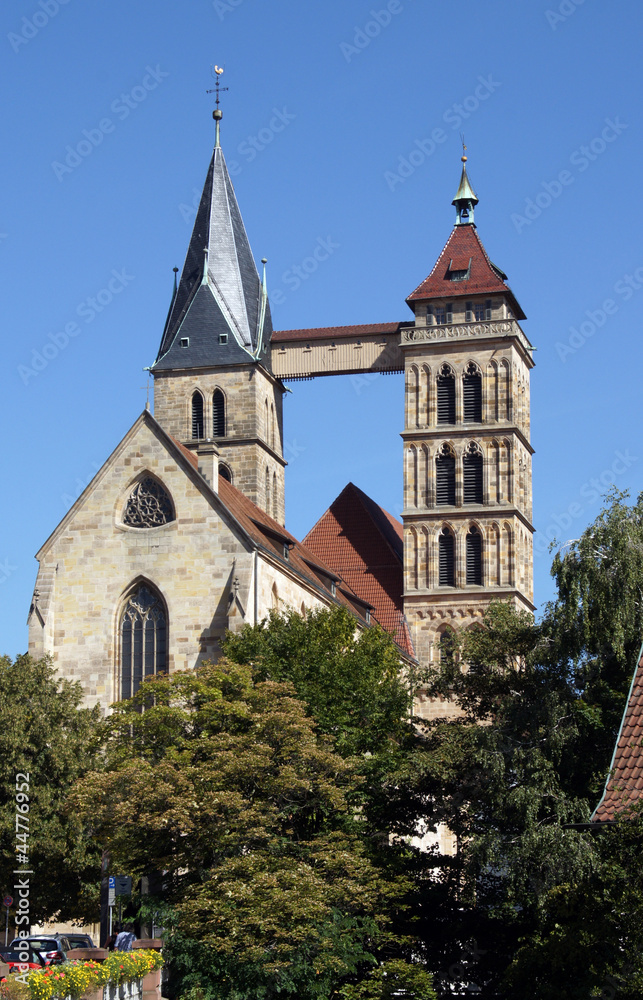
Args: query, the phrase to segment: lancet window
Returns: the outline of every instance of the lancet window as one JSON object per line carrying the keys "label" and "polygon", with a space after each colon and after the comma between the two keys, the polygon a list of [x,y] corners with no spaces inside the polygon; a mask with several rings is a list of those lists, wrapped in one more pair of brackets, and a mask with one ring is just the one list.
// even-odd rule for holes
{"label": "lancet window", "polygon": [[122,699],[132,697],[138,690],[142,682],[145,678],[167,671],[167,617],[163,603],[147,584],[141,584],[130,596],[121,615],[120,626],[121,651],[120,674],[120,695]]}

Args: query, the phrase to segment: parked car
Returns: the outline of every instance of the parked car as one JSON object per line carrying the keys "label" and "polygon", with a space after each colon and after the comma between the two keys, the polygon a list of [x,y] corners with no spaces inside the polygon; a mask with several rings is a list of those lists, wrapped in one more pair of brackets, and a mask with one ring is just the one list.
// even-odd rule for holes
{"label": "parked car", "polygon": [[11,949],[22,941],[26,941],[37,951],[42,955],[46,965],[50,965],[61,964],[66,961],[68,951],[71,950],[69,942],[66,936],[57,934],[49,935],[31,935],[22,939],[16,938],[11,943]]}
{"label": "parked car", "polygon": [[69,943],[71,949],[80,948],[94,948],[96,947],[90,935],[71,933],[67,933],[65,936]]}
{"label": "parked car", "polygon": [[46,963],[40,952],[27,942],[23,942],[20,947],[13,945],[10,947],[0,947],[0,960],[8,965],[10,973],[24,972],[24,965],[27,965],[29,971],[40,969],[45,967]]}

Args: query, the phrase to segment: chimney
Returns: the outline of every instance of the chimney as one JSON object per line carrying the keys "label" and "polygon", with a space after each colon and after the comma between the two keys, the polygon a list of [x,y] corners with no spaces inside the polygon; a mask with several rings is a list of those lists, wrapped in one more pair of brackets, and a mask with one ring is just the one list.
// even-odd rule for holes
{"label": "chimney", "polygon": [[198,446],[196,451],[198,460],[198,467],[201,474],[208,483],[214,492],[218,492],[219,460],[219,451],[214,441],[209,439]]}

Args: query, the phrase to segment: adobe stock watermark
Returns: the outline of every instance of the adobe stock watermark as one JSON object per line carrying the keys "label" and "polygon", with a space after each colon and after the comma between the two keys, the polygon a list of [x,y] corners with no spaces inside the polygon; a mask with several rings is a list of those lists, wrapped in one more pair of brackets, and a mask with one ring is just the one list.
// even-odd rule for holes
{"label": "adobe stock watermark", "polygon": [[[592,310],[585,310],[586,318],[576,326],[570,326],[570,336],[566,342],[556,341],[556,351],[561,361],[566,362],[568,356],[574,354],[600,329],[605,325],[609,317],[617,313],[620,304],[615,298],[607,297],[602,302],[599,308]],[[628,301],[643,285],[643,266],[636,269],[632,274],[626,273],[613,285],[613,294],[620,297],[623,302]]]}
{"label": "adobe stock watermark", "polygon": [[212,6],[221,21],[223,21],[227,13],[231,12],[242,4],[245,0],[213,0]]}
{"label": "adobe stock watermark", "polygon": [[376,371],[365,372],[357,375],[350,375],[351,383],[356,395],[360,395],[364,389],[368,387],[383,374],[396,374],[401,373],[399,367],[395,370],[385,367],[386,365],[399,366],[401,362],[399,345],[389,342],[384,350],[381,354],[378,360],[378,364],[383,366]]}
{"label": "adobe stock watermark", "polygon": [[376,10],[370,9],[370,18],[361,28],[357,26],[354,27],[353,43],[339,42],[339,48],[348,64],[355,55],[358,55],[368,47],[374,39],[380,35],[383,29],[389,26],[394,16],[402,12],[404,8],[402,0],[389,0],[384,9]]}
{"label": "adobe stock watermark", "polygon": [[[390,190],[394,191],[397,186],[406,182],[425,161],[433,155],[437,148],[447,140],[447,134],[442,127],[435,127],[426,137],[414,140],[414,147],[404,156],[399,156],[397,170],[385,171],[384,178]],[[478,75],[478,82],[472,92],[459,102],[455,103],[445,110],[442,116],[442,121],[453,129],[457,129],[478,110],[485,101],[500,88],[501,83],[495,80],[491,73],[486,76]]]}
{"label": "adobe stock watermark", "polygon": [[69,509],[75,503],[78,498],[84,491],[94,477],[97,471],[101,468],[100,464],[94,461],[92,465],[94,471],[89,474],[86,479],[77,477],[74,487],[74,494],[65,493],[60,496],[65,509]]}
{"label": "adobe stock watermark", "polygon": [[547,20],[553,30],[556,30],[559,24],[566,22],[576,11],[577,7],[583,4],[586,0],[562,0],[556,11],[549,9],[544,12]]}
{"label": "adobe stock watermark", "polygon": [[[73,147],[70,143],[65,147],[66,155],[63,162],[59,160],[52,161],[51,167],[59,182],[74,171],[103,141],[105,136],[114,132],[117,124],[113,119],[106,117],[100,120],[95,128],[82,130],[82,137]],[[141,81],[127,93],[123,93],[111,103],[110,109],[119,121],[123,121],[146,100],[150,93],[157,89],[161,82],[170,75],[157,64],[155,67],[146,66],[146,72]]]}
{"label": "adobe stock watermark", "polygon": [[[31,379],[37,377],[60,353],[66,349],[73,339],[80,335],[83,329],[76,320],[70,320],[57,332],[49,333],[47,339],[40,349],[32,348],[30,363],[17,366],[17,372],[24,385],[28,385]],[[110,279],[95,295],[86,297],[76,308],[75,314],[87,324],[91,324],[95,319],[135,278],[123,268],[119,271],[113,268]]]}
{"label": "adobe stock watermark", "polygon": [[29,946],[22,947],[22,940],[28,936],[31,922],[30,913],[30,876],[34,872],[29,868],[30,810],[30,772],[18,772],[15,776],[15,830],[16,840],[15,849],[17,868],[13,872],[17,877],[13,887],[16,898],[15,909],[16,913],[15,917],[16,935],[20,941],[18,948],[19,963],[16,979],[26,984],[26,978],[29,972]]}
{"label": "adobe stock watermark", "polygon": [[0,564],[0,584],[3,584],[17,571],[18,567],[10,563],[8,556]]}
{"label": "adobe stock watermark", "polygon": [[[560,197],[564,189],[574,183],[575,179],[574,173],[568,169],[562,169],[552,181],[541,181],[541,189],[533,198],[526,198],[523,214],[513,212],[510,217],[516,231],[520,234],[525,227],[529,226]],[[587,143],[574,150],[569,159],[571,166],[575,168],[577,173],[582,173],[605,152],[609,145],[617,139],[628,126],[618,116],[614,119],[608,118],[604,119],[605,124],[600,133]]]}
{"label": "adobe stock watermark", "polygon": [[[274,141],[277,135],[284,131],[297,116],[291,112],[285,107],[273,107],[268,123],[255,134],[248,136],[239,143],[236,150],[239,156],[243,156],[246,163],[252,163],[263,150]],[[183,219],[187,223],[194,221],[202,193],[199,189],[193,187],[193,199],[191,204],[181,203],[178,207]],[[236,178],[243,171],[243,165],[236,160],[230,160],[227,164],[227,168],[231,177]]]}
{"label": "adobe stock watermark", "polygon": [[[311,254],[303,258],[301,262],[291,265],[281,276],[281,283],[287,286],[291,291],[295,291],[316,272],[321,264],[330,258],[341,245],[333,241],[328,235],[326,238],[318,237]],[[288,298],[282,289],[277,288],[269,294],[270,306],[283,304]]]}
{"label": "adobe stock watermark", "polygon": [[550,543],[555,541],[560,531],[567,531],[574,521],[580,518],[586,513],[587,509],[598,502],[604,495],[607,489],[614,485],[616,478],[624,473],[639,460],[637,456],[631,455],[628,449],[616,451],[611,465],[596,476],[592,477],[581,486],[578,492],[579,499],[571,503],[562,511],[550,516],[548,525],[544,530],[537,533],[534,542],[533,549],[535,555],[547,555]]}
{"label": "adobe stock watermark", "polygon": [[23,15],[22,26],[19,33],[11,32],[6,36],[15,53],[19,52],[21,48],[38,35],[41,30],[59,13],[61,6],[65,6],[71,0],[39,0],[38,7],[29,17]]}
{"label": "adobe stock watermark", "polygon": [[307,450],[305,445],[300,445],[294,438],[292,441],[284,441],[283,456],[290,466]]}

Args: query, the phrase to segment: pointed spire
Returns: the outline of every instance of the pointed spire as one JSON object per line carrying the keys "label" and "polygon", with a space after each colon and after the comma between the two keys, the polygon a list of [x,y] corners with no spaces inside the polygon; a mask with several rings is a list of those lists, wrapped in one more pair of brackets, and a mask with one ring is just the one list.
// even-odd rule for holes
{"label": "pointed spire", "polygon": [[185,261],[168,316],[157,360],[154,366],[155,370],[211,366],[233,363],[267,362],[272,328],[268,298],[254,260],[221,147],[216,145],[209,167]]}
{"label": "pointed spire", "polygon": [[466,148],[463,143],[463,154],[461,158],[462,165],[462,170],[459,187],[452,203],[456,208],[456,225],[474,224],[474,208],[478,203],[478,199],[469,181],[466,169],[467,156],[464,152]]}

